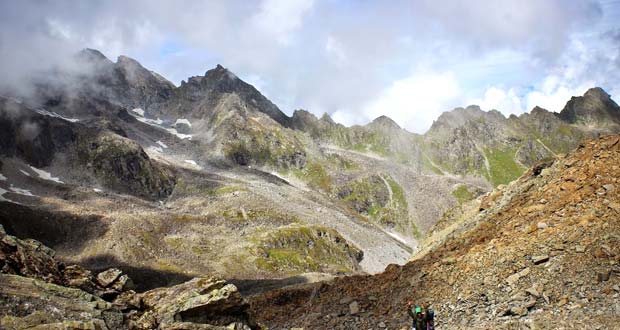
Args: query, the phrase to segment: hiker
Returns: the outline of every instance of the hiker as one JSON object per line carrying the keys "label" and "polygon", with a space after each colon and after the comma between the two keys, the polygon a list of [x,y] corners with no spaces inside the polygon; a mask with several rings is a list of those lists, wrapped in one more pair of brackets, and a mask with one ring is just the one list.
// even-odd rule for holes
{"label": "hiker", "polygon": [[430,308],[426,307],[425,310],[426,311],[425,314],[426,323],[427,325],[426,330],[434,330],[434,311]]}
{"label": "hiker", "polygon": [[414,306],[412,302],[410,300],[407,305],[407,310],[410,317],[412,317],[412,330],[426,330],[426,318],[420,306]]}

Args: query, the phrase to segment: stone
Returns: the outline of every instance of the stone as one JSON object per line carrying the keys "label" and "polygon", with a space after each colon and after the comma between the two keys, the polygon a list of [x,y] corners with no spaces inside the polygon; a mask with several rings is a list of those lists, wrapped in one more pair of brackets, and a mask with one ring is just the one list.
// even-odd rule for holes
{"label": "stone", "polygon": [[96,278],[97,282],[104,288],[109,286],[121,276],[122,272],[122,271],[116,268],[111,268],[98,274]]}
{"label": "stone", "polygon": [[611,274],[611,270],[606,270],[608,271],[597,272],[597,279],[599,283],[602,282],[608,281],[610,278]]}
{"label": "stone", "polygon": [[514,286],[514,284],[516,284],[520,278],[524,277],[530,274],[531,270],[529,267],[526,267],[526,268],[517,273],[514,274],[509,276],[506,280],[506,281],[510,286]]}
{"label": "stone", "polygon": [[354,301],[349,304],[349,311],[351,315],[355,315],[359,313],[360,311],[359,305],[357,301]]}
{"label": "stone", "polygon": [[526,292],[532,296],[536,297],[537,299],[540,295],[540,294],[536,288],[532,287],[527,289],[526,288]]}
{"label": "stone", "polygon": [[347,296],[348,297],[345,297],[340,300],[340,304],[348,304],[352,302],[353,300],[352,298]]}
{"label": "stone", "polygon": [[247,312],[248,305],[235,286],[215,277],[204,276],[196,278],[184,283],[170,287],[153,289],[138,295],[142,303],[143,314],[133,321],[138,324],[143,324],[142,328],[146,328],[167,325],[171,325],[176,322],[183,322],[213,324],[219,324],[225,320],[227,324],[238,322],[246,324],[251,328],[255,328],[255,323]]}
{"label": "stone", "polygon": [[0,301],[6,301],[9,296],[14,305],[7,314],[0,316],[1,329],[119,329],[123,329],[123,314],[109,303],[104,301],[100,298],[76,288],[69,288],[35,279],[16,275],[0,274]]}
{"label": "stone", "polygon": [[510,314],[514,315],[523,316],[527,315],[528,313],[528,309],[522,306],[512,306],[514,307],[510,307]]}
{"label": "stone", "polygon": [[537,224],[537,228],[540,230],[545,229],[549,226],[544,222],[540,222]]}
{"label": "stone", "polygon": [[532,260],[535,265],[540,265],[538,264],[544,263],[550,260],[548,255],[541,255],[539,256],[534,256],[533,255]]}
{"label": "stone", "polygon": [[603,187],[607,192],[611,192],[614,191],[615,187],[613,184],[607,184],[603,185]]}
{"label": "stone", "polygon": [[576,247],[575,245],[575,250],[577,253],[581,253],[585,252],[585,247],[581,246],[582,245],[577,245]]}

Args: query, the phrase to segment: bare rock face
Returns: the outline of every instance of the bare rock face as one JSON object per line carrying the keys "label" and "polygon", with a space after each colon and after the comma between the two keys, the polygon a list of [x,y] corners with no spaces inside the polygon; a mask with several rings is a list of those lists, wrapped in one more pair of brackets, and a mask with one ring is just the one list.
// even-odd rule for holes
{"label": "bare rock face", "polygon": [[185,283],[168,288],[158,288],[139,295],[144,307],[144,312],[134,322],[138,329],[150,329],[158,325],[160,329],[203,329],[200,325],[209,324],[214,329],[257,329],[257,327],[246,312],[247,304],[241,296],[234,285],[228,284],[223,280],[211,277],[201,277],[189,281]]}
{"label": "bare rock face", "polygon": [[102,132],[95,135],[84,135],[78,147],[80,158],[102,183],[113,189],[127,192],[149,198],[163,198],[171,194],[175,184],[175,179],[171,172],[153,162],[144,151],[136,142],[108,132]]}
{"label": "bare rock face", "polygon": [[0,323],[4,329],[98,329],[102,330],[109,329],[127,329],[123,325],[123,314],[118,310],[114,309],[112,305],[98,297],[78,289],[66,287],[40,280],[16,275],[0,274]]}
{"label": "bare rock face", "polygon": [[577,124],[607,126],[620,124],[620,108],[602,88],[592,88],[586,92],[583,96],[571,98],[559,115],[561,119],[573,124]]}
{"label": "bare rock face", "polygon": [[0,272],[6,274],[11,274],[25,276],[59,284],[63,282],[63,276],[54,257],[54,251],[41,244],[40,242],[33,240],[20,240],[12,236],[6,234],[2,226],[0,226]]}

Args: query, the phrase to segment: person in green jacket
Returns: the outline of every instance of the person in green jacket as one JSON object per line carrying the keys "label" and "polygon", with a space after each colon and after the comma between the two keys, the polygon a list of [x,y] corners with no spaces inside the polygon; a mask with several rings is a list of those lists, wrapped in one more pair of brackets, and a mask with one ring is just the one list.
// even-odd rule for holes
{"label": "person in green jacket", "polygon": [[410,301],[407,305],[407,310],[410,317],[412,317],[412,329],[415,330],[426,330],[426,318],[420,306],[414,306],[412,302]]}

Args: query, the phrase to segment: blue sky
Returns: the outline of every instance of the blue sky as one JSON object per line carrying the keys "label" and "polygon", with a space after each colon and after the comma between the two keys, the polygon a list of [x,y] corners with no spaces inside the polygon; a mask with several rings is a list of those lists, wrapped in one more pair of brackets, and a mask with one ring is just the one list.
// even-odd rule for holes
{"label": "blue sky", "polygon": [[18,81],[31,70],[62,60],[70,53],[85,47],[97,48],[113,60],[120,54],[128,55],[177,84],[188,77],[202,74],[219,63],[254,85],[289,114],[300,107],[319,115],[326,112],[347,125],[365,123],[380,115],[388,115],[410,131],[423,133],[443,111],[475,103],[486,109],[498,109],[506,115],[530,110],[535,104],[558,112],[572,95],[582,95],[589,87],[602,86],[617,100],[620,95],[620,83],[617,79],[620,67],[620,0],[460,0],[434,1],[428,0],[354,1],[321,0],[137,1],[0,1],[0,67],[9,81]]}

